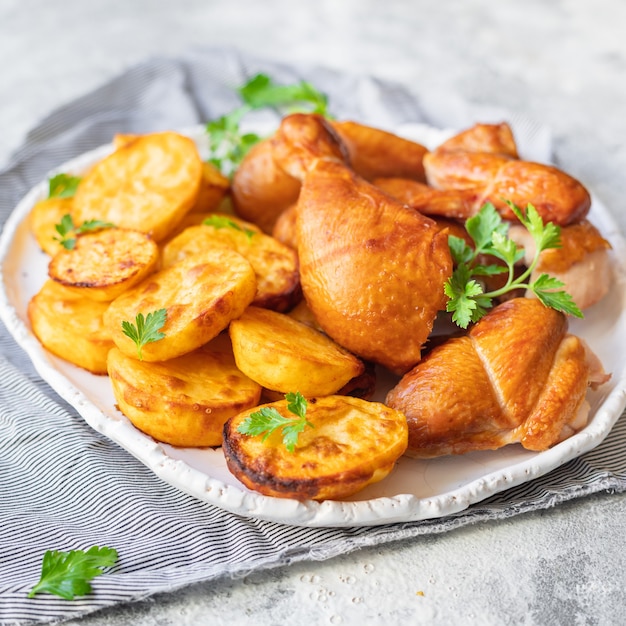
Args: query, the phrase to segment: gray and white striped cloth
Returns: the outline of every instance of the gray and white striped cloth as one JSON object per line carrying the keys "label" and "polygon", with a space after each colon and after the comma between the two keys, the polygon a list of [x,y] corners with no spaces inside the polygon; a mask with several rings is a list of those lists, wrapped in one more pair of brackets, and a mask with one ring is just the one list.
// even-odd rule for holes
{"label": "gray and white striped cloth", "polygon": [[[74,617],[115,603],[133,600],[193,583],[305,560],[322,560],[361,547],[448,530],[483,520],[504,518],[603,490],[626,491],[626,420],[622,418],[601,446],[539,479],[509,490],[448,518],[411,523],[337,529],[299,528],[239,517],[203,503],[163,483],[133,457],[93,430],[40,379],[26,356],[2,326],[0,335],[0,624],[36,623]],[[34,129],[0,175],[0,219],[3,224],[19,199],[53,167],[93,147],[109,142],[115,132],[134,133],[189,126],[215,118],[239,103],[231,89],[261,70],[286,83],[305,77],[329,94],[336,116],[389,126],[405,122],[442,122],[423,115],[428,106],[402,87],[366,77],[340,75],[322,68],[286,66],[246,57],[232,50],[195,50],[178,59],[159,58],[142,63],[92,93],[56,111]],[[48,549],[87,548],[93,545],[116,546],[121,560],[111,571],[93,581],[94,593],[70,602],[46,594],[27,599],[27,593],[39,577],[42,554]],[[476,112],[466,108],[467,119],[446,120],[460,126],[476,118]]]}

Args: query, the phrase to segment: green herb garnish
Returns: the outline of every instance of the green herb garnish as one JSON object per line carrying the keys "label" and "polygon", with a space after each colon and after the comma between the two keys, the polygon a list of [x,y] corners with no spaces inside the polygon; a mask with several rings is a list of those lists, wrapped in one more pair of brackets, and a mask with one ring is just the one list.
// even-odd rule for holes
{"label": "green herb garnish", "polygon": [[61,173],[49,179],[49,191],[48,198],[65,198],[72,197],[75,195],[78,185],[82,179],[78,177]]}
{"label": "green herb garnish", "polygon": [[[508,238],[508,225],[502,220],[492,203],[486,203],[476,215],[466,221],[466,229],[475,245],[473,249],[464,239],[449,235],[449,244],[453,259],[457,267],[443,289],[448,297],[447,310],[453,313],[452,319],[459,327],[466,328],[472,322],[478,321],[493,305],[493,299],[513,290],[523,288],[532,292],[545,305],[567,314],[582,318],[582,313],[569,294],[562,289],[564,283],[546,274],[541,274],[533,283],[528,280],[536,266],[543,250],[561,247],[560,228],[551,222],[545,224],[532,204],[528,204],[525,212],[511,202],[507,202],[523,226],[530,232],[535,244],[535,254],[533,260],[524,272],[516,278],[514,274],[514,265],[524,257],[524,251],[518,248],[515,242]],[[485,293],[482,284],[473,277],[497,275],[508,272],[507,284],[500,288]],[[485,265],[477,263],[478,255],[492,255],[505,263],[506,267],[497,264]]]}
{"label": "green herb garnish", "polygon": [[299,435],[307,426],[314,428],[313,424],[306,420],[307,400],[299,393],[286,393],[287,407],[288,411],[295,415],[298,419],[283,416],[273,407],[264,407],[245,418],[236,431],[251,436],[264,435],[262,441],[266,440],[275,430],[281,429],[283,437],[282,441],[289,452],[293,452]]}
{"label": "green herb garnish", "polygon": [[113,228],[114,224],[97,220],[89,220],[76,227],[70,214],[65,214],[62,218],[60,223],[55,225],[55,229],[60,236],[53,238],[57,241],[66,249],[71,250],[75,247],[76,241],[76,237],[81,234],[107,228]]}
{"label": "green herb garnish", "polygon": [[264,74],[258,74],[237,90],[244,102],[254,109],[269,107],[278,108],[288,112],[305,112],[318,113],[328,117],[328,99],[326,95],[318,91],[311,83],[304,81],[291,85],[278,85],[268,76]]}
{"label": "green herb garnish", "polygon": [[206,131],[209,137],[209,162],[216,166],[224,175],[231,176],[251,147],[260,141],[261,137],[254,133],[243,133],[240,128],[241,119],[252,109],[245,104],[230,113],[206,124]]}
{"label": "green herb garnish", "polygon": [[122,321],[122,327],[123,333],[133,341],[137,347],[138,360],[142,360],[142,348],[145,344],[157,341],[166,337],[160,330],[165,324],[167,317],[167,313],[166,309],[160,309],[153,312],[148,313],[146,317],[141,313],[136,314],[135,324],[128,321]]}
{"label": "green herb garnish", "polygon": [[274,108],[286,112],[304,111],[320,113],[329,117],[326,96],[317,90],[308,82],[302,81],[294,85],[277,85],[266,74],[258,74],[236,90],[244,101],[241,105],[229,113],[207,123],[206,128],[209,138],[209,162],[216,166],[224,175],[231,176],[251,148],[263,138],[258,134],[241,132],[241,120],[253,110],[264,108]]}
{"label": "green herb garnish", "polygon": [[49,550],[44,554],[40,581],[29,592],[28,597],[33,598],[35,594],[45,592],[57,595],[70,601],[76,596],[84,595],[91,592],[89,581],[103,573],[103,568],[114,566],[119,554],[113,548],[94,546],[86,551],[80,550],[74,550],[67,552]]}
{"label": "green herb garnish", "polygon": [[244,233],[249,240],[255,235],[255,231],[241,226],[233,220],[225,216],[217,215],[212,215],[203,221],[204,225],[212,226],[217,229],[230,228]]}

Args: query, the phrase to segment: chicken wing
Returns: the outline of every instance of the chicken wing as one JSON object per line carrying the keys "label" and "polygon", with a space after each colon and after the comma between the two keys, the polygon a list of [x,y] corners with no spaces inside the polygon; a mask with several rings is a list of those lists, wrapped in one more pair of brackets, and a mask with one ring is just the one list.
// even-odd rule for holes
{"label": "chicken wing", "polygon": [[425,174],[423,164],[423,158],[428,149],[420,144],[383,130],[351,121],[331,121],[331,125],[347,148],[351,168],[360,176],[371,182],[375,177],[386,177],[390,176],[399,177],[425,182]]}
{"label": "chicken wing", "polygon": [[580,182],[554,167],[538,163],[513,159],[495,154],[462,152],[442,152],[434,151],[423,157],[428,184],[438,189],[471,191],[477,192],[476,212],[487,201],[492,202],[504,219],[515,220],[515,216],[508,205],[507,200],[524,207],[529,203],[533,204],[544,221],[550,221],[560,225],[570,224],[583,219],[590,209],[591,201],[589,193]]}
{"label": "chicken wing", "polygon": [[452,219],[465,220],[472,216],[478,211],[477,204],[482,194],[475,186],[467,189],[436,189],[425,184],[412,180],[394,177],[375,178],[372,184],[396,199],[425,215],[433,217],[439,216]]}
{"label": "chicken wing", "polygon": [[511,128],[506,122],[496,124],[483,124],[479,123],[455,135],[437,147],[437,152],[462,152],[487,153],[505,156],[513,158],[518,158],[517,146]]}

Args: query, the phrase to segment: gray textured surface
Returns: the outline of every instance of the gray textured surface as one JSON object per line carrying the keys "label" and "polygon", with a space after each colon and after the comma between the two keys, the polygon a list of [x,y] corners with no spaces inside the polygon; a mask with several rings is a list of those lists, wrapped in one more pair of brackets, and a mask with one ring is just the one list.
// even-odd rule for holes
{"label": "gray textured surface", "polygon": [[[53,108],[75,98],[149,55],[177,53],[195,45],[230,45],[278,60],[308,61],[351,72],[376,74],[412,86],[435,118],[446,124],[455,119],[458,99],[525,112],[553,128],[557,158],[562,167],[588,184],[615,213],[624,232],[626,223],[623,197],[626,192],[626,40],[623,36],[626,4],[611,0],[587,1],[439,0],[348,0],[293,3],[286,0],[179,0],[174,4],[151,0],[65,0],[53,3],[42,0],[0,0],[0,164],[19,145],[28,129]],[[90,626],[197,624],[371,623],[448,624],[615,624],[624,623],[626,564],[626,496],[599,495],[535,514],[359,552],[320,563],[302,564],[190,588],[70,622]]]}

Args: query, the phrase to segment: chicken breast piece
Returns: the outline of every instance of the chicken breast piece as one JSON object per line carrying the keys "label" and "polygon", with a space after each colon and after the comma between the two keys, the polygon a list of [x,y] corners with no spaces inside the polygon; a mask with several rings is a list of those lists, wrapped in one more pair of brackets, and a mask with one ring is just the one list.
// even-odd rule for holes
{"label": "chicken breast piece", "polygon": [[587,423],[588,406],[585,401],[588,385],[606,382],[608,376],[598,370],[598,361],[579,338],[567,333],[567,321],[564,315],[532,299],[516,298],[496,307],[470,330],[467,336],[450,340],[434,349],[389,392],[385,403],[406,415],[409,426],[409,455],[423,458],[497,448],[517,442],[529,450],[543,451],[583,427]]}

